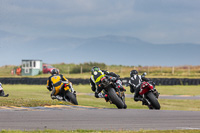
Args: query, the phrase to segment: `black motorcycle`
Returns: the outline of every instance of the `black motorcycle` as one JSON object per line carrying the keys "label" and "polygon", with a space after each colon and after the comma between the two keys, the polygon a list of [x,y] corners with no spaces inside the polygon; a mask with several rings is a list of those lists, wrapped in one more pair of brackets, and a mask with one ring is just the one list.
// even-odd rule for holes
{"label": "black motorcycle", "polygon": [[101,80],[101,81],[99,85],[101,87],[102,87],[105,94],[105,98],[108,103],[108,100],[111,104],[115,104],[116,105],[118,109],[126,109],[127,107],[127,105],[125,103],[125,96],[124,92],[126,91],[122,85],[122,82],[116,78],[111,76],[104,76]]}

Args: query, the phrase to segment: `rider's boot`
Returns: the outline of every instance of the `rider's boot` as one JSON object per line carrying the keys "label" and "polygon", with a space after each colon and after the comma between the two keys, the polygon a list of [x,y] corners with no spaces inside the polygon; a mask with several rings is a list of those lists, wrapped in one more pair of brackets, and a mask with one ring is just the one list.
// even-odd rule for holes
{"label": "rider's boot", "polygon": [[59,95],[56,95],[56,99],[61,100],[63,100],[63,97]]}

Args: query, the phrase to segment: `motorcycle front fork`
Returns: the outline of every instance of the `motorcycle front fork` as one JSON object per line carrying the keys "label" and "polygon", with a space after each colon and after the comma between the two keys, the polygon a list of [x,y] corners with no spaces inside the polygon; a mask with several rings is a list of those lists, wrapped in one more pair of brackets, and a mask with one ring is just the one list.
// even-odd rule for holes
{"label": "motorcycle front fork", "polygon": [[142,105],[146,105],[150,106],[151,104],[148,99],[144,98],[144,95],[143,98]]}

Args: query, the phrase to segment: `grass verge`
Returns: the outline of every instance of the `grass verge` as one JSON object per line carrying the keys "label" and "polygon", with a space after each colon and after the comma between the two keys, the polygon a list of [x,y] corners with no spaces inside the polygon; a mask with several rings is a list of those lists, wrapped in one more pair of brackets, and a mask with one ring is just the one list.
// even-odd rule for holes
{"label": "grass verge", "polygon": [[[9,93],[11,95],[8,97],[0,97],[0,106],[8,106],[27,107],[45,106],[52,105],[68,105],[71,103],[54,100],[53,101],[50,97],[50,92],[47,90],[45,85],[3,85],[5,93]],[[116,106],[112,104],[108,103],[106,103],[104,99],[100,98],[98,99],[96,98],[92,95],[79,95],[82,93],[92,93],[92,92],[89,85],[74,85],[74,87],[78,94],[77,99],[79,103],[79,105],[96,107],[103,108],[116,108]],[[200,111],[200,100],[179,100],[163,99],[159,99],[159,101],[161,105],[161,109],[164,110],[183,110],[196,111]],[[199,90],[199,86],[159,86],[157,89],[164,95],[169,94],[174,95],[178,94],[183,95],[187,92],[191,90],[196,90],[190,92],[191,95],[195,95],[197,91],[200,95]],[[147,109],[147,107],[141,105],[141,102],[134,102],[132,98],[127,97],[126,99],[126,103],[128,107],[128,109]],[[129,92],[129,88],[125,88],[127,89],[127,94],[131,94]],[[176,90],[178,90],[176,93],[175,89]]]}

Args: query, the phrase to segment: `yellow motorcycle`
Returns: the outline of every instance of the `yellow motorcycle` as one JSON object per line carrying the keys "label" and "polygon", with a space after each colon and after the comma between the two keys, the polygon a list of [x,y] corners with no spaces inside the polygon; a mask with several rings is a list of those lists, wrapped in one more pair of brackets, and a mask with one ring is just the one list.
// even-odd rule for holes
{"label": "yellow motorcycle", "polygon": [[70,91],[73,90],[69,87],[72,87],[69,85],[71,84],[65,81],[63,81],[63,83],[59,92],[56,96],[56,98],[57,100],[69,102],[75,105],[78,105],[78,102],[76,96],[76,92],[74,91],[75,92]]}

